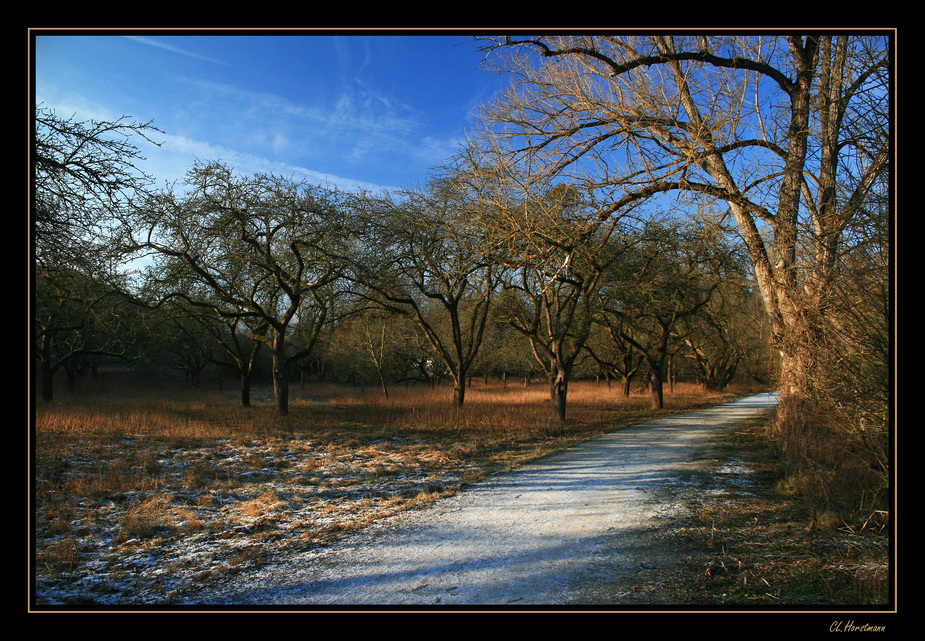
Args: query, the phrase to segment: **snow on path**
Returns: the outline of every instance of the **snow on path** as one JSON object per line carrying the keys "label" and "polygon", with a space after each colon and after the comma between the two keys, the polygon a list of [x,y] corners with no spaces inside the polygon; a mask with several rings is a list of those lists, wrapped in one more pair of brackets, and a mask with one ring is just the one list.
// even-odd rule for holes
{"label": "snow on path", "polygon": [[403,513],[368,528],[334,546],[300,554],[255,572],[242,574],[199,603],[215,605],[310,606],[338,605],[361,606],[556,605],[614,603],[639,578],[639,573],[660,563],[659,554],[642,543],[653,518],[668,508],[654,500],[660,489],[669,488],[704,449],[713,432],[771,409],[778,402],[775,394],[760,394],[715,407],[653,420],[590,441],[509,472],[498,475],[423,510]]}

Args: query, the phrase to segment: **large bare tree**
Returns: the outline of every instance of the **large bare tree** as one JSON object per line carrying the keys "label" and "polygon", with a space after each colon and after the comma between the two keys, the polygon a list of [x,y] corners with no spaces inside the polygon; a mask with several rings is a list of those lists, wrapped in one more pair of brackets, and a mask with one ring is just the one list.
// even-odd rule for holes
{"label": "large bare tree", "polygon": [[600,209],[603,218],[629,204],[660,195],[706,198],[723,203],[746,245],[781,359],[783,398],[812,396],[814,358],[833,274],[844,242],[845,230],[884,185],[890,162],[889,98],[891,42],[887,34],[676,36],[671,35],[498,37],[487,40],[485,48],[501,70],[514,75],[509,90],[484,112],[484,121],[508,162],[516,162],[545,181],[556,175],[611,204]]}

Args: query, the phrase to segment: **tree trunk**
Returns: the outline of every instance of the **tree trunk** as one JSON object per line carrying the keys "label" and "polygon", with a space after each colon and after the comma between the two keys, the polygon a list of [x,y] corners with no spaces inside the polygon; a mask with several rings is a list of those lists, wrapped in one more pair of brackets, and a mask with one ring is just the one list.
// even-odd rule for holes
{"label": "tree trunk", "polygon": [[807,396],[812,389],[811,378],[811,364],[813,360],[810,350],[806,347],[798,346],[780,350],[781,368],[780,393],[782,398],[799,398]]}
{"label": "tree trunk", "polygon": [[663,389],[664,385],[663,378],[661,374],[660,368],[652,368],[650,376],[650,385],[652,400],[652,409],[663,409],[664,407]]}
{"label": "tree trunk", "polygon": [[551,396],[553,401],[555,417],[563,424],[566,420],[566,409],[568,385],[568,373],[560,368],[556,373],[551,384]]}
{"label": "tree trunk", "polygon": [[461,381],[455,383],[454,387],[453,398],[453,402],[454,406],[459,407],[464,406],[465,394],[466,390],[465,387],[465,383]]}
{"label": "tree trunk", "polygon": [[289,402],[289,379],[285,351],[285,335],[283,331],[278,331],[274,334],[272,360],[273,370],[274,392],[276,402],[277,410],[280,415],[287,415]]}
{"label": "tree trunk", "polygon": [[51,403],[53,400],[53,380],[55,372],[51,365],[51,340],[49,335],[45,334],[42,338],[42,344],[40,351],[39,365],[41,376],[41,391],[43,403]]}
{"label": "tree trunk", "polygon": [[796,399],[807,398],[813,394],[814,367],[817,363],[820,350],[824,349],[824,333],[819,320],[815,318],[814,306],[810,304],[798,305],[790,294],[790,290],[782,291],[778,296],[788,304],[782,307],[781,322],[774,330],[774,341],[780,355],[780,391],[781,399],[792,398]]}
{"label": "tree trunk", "polygon": [[54,372],[48,361],[42,360],[40,364],[41,373],[42,395],[42,400],[46,403],[52,403],[54,395],[53,390],[53,384]]}
{"label": "tree trunk", "polygon": [[457,366],[456,372],[452,377],[454,382],[453,403],[454,407],[462,407],[464,404],[466,392],[467,370],[463,367]]}
{"label": "tree trunk", "polygon": [[242,407],[250,407],[251,405],[250,397],[251,377],[251,373],[242,370],[240,375],[241,377],[241,401]]}
{"label": "tree trunk", "polygon": [[78,376],[78,370],[74,363],[76,359],[72,359],[65,365],[64,369],[66,376],[66,385],[69,392],[73,394],[76,388],[76,383]]}
{"label": "tree trunk", "polygon": [[674,365],[674,354],[668,359],[668,375],[669,389],[671,393],[674,393],[674,389],[676,378],[676,373]]}
{"label": "tree trunk", "polygon": [[652,397],[652,409],[664,409],[664,398],[663,396],[667,354],[669,336],[671,327],[675,324],[674,320],[669,322],[665,322],[659,319],[659,324],[662,330],[660,339],[655,351],[655,357],[647,359],[650,366],[650,386]]}

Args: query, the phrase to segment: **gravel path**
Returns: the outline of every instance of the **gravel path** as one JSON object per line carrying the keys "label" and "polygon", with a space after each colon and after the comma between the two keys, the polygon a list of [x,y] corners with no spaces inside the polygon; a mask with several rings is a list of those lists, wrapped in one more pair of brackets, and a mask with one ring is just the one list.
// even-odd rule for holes
{"label": "gravel path", "polygon": [[719,406],[642,423],[545,458],[533,464],[491,478],[429,508],[397,515],[331,547],[301,554],[249,574],[241,574],[200,603],[213,605],[308,606],[377,606],[590,605],[624,603],[649,571],[673,562],[672,552],[650,544],[648,536],[660,516],[671,515],[686,473],[704,463],[712,433],[773,408],[776,395],[760,394]]}

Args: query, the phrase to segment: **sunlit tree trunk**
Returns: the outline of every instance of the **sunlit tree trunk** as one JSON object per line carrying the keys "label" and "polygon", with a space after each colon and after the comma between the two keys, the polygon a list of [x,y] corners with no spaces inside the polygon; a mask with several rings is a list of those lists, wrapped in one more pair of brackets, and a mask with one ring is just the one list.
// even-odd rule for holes
{"label": "sunlit tree trunk", "polygon": [[568,389],[569,374],[564,367],[557,367],[551,386],[551,392],[555,416],[559,421],[564,423],[566,420],[566,413]]}

